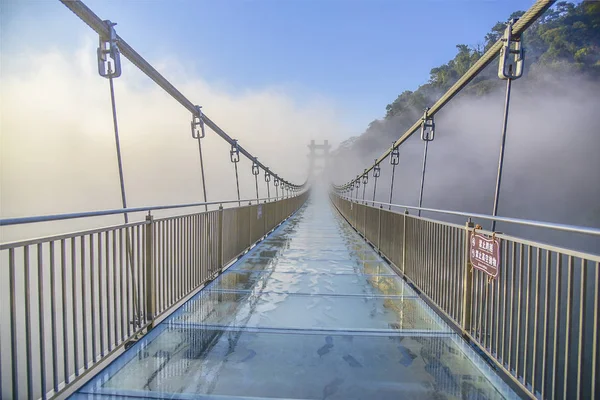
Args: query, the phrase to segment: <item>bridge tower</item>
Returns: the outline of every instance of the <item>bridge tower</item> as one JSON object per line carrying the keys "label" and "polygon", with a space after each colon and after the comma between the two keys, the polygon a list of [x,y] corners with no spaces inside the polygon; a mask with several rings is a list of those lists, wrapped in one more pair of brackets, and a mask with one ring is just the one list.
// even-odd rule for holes
{"label": "bridge tower", "polygon": [[[328,140],[324,140],[323,144],[316,144],[315,140],[311,140],[311,144],[307,146],[310,151],[308,156],[309,160],[309,177],[312,178],[316,176],[317,172],[321,172],[327,169],[330,153],[331,146],[328,142]],[[324,161],[319,165],[315,162],[320,159]]]}

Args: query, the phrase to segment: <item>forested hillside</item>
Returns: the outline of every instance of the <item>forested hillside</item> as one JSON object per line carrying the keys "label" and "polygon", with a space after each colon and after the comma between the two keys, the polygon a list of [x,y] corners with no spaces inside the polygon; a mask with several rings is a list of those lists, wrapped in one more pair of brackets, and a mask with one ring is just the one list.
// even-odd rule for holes
{"label": "forested hillside", "polygon": [[[524,46],[526,53],[526,65],[524,81],[529,85],[533,85],[541,79],[541,75],[568,76],[575,73],[582,74],[598,79],[600,75],[600,1],[587,1],[576,5],[569,2],[559,2],[527,30],[523,37]],[[360,148],[362,152],[368,153],[381,147],[382,140],[387,143],[395,139],[422,115],[424,108],[432,104],[474,64],[490,46],[500,39],[506,26],[506,22],[498,22],[483,39],[484,44],[472,46],[458,43],[456,56],[446,64],[431,69],[429,81],[415,90],[405,90],[392,102],[385,107],[386,111],[384,118],[372,121],[361,136],[342,143],[338,152],[341,157],[347,150]],[[494,64],[485,69],[478,77],[474,79],[461,95],[480,96],[486,95],[503,84],[497,77],[497,59]],[[519,11],[512,14],[509,18],[518,18],[524,11]]]}
{"label": "forested hillside", "polygon": [[[524,33],[525,63],[524,76],[513,83],[507,133],[505,159],[498,215],[585,226],[600,227],[600,178],[600,160],[597,156],[600,144],[600,1],[577,3],[559,2]],[[429,146],[423,197],[423,207],[490,214],[492,210],[500,144],[506,82],[497,78],[497,61],[491,64],[435,116],[436,138]],[[387,106],[384,117],[371,122],[363,134],[345,141],[334,153],[332,179],[339,184],[357,176],[423,115],[424,108],[431,105],[503,34],[506,22],[498,22],[485,37],[480,46],[457,45],[457,55],[446,64],[431,69],[429,81],[413,91],[404,91]],[[400,160],[395,172],[393,191],[393,204],[418,205],[424,145],[417,133],[400,146]],[[517,236],[598,253],[600,249],[600,239],[525,230],[519,227],[506,225],[497,229]],[[381,165],[381,173],[375,193],[372,176],[365,191],[355,191],[353,195],[385,202],[390,201],[391,167],[387,159]],[[464,219],[424,213],[428,216],[464,224]],[[518,17],[523,12],[517,12],[509,17]]]}

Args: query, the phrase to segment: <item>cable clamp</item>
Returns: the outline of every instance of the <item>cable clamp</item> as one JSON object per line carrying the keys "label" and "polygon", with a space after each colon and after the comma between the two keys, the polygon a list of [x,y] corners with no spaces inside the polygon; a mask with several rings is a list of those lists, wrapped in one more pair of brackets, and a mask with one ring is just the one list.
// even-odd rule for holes
{"label": "cable clamp", "polygon": [[99,36],[99,46],[97,50],[98,70],[100,76],[107,78],[118,78],[121,74],[121,70],[120,53],[118,47],[118,41],[114,26],[117,24],[105,19],[104,23],[106,24],[109,31],[109,35],[108,40],[104,40],[102,36]]}
{"label": "cable clamp", "polygon": [[198,105],[195,105],[196,113],[192,114],[191,129],[191,134],[194,139],[201,139],[205,137],[205,130],[203,118],[203,114],[201,110],[202,107]]}
{"label": "cable clamp", "polygon": [[433,141],[435,133],[435,125],[433,116],[428,116],[429,108],[425,108],[424,114],[422,118],[421,129],[421,139],[424,141]]}
{"label": "cable clamp", "polygon": [[521,77],[523,73],[524,55],[524,51],[522,44],[521,37],[513,37],[512,32],[512,28],[517,19],[511,19],[508,23],[502,39],[502,46],[499,57],[499,62],[498,77],[503,80],[512,79],[517,79]]}
{"label": "cable clamp", "polygon": [[375,164],[373,168],[373,177],[376,178],[380,177],[381,171],[381,169],[379,163],[378,164],[377,159],[375,159]]}
{"label": "cable clamp", "polygon": [[[390,164],[393,165],[398,165],[399,163],[399,150],[397,147],[393,147],[390,156]],[[395,143],[394,141],[393,146]]]}
{"label": "cable clamp", "polygon": [[230,155],[230,159],[232,163],[236,163],[240,161],[240,157],[239,153],[238,142],[236,139],[234,139],[232,144],[231,145]]}

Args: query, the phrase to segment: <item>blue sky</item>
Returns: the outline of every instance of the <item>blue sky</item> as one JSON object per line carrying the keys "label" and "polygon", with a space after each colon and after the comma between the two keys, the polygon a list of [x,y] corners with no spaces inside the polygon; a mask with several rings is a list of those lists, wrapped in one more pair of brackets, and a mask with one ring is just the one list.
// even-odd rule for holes
{"label": "blue sky", "polygon": [[[332,0],[202,1],[185,0],[165,1],[117,1],[86,0],[86,4],[101,17],[117,22],[117,32],[152,64],[165,59],[174,59],[185,66],[186,72],[234,93],[271,87],[283,90],[300,104],[308,99],[323,98],[333,102],[340,111],[350,134],[359,134],[369,122],[384,115],[386,106],[402,91],[415,88],[428,80],[430,69],[454,57],[456,44],[477,45],[497,21],[506,19],[514,10],[527,9],[534,1],[529,0],[471,0],[425,1],[411,0],[383,1]],[[1,15],[2,52],[4,57],[27,48],[41,49],[48,48],[74,49],[81,45],[81,36],[90,34],[90,29],[57,1],[1,0]]]}

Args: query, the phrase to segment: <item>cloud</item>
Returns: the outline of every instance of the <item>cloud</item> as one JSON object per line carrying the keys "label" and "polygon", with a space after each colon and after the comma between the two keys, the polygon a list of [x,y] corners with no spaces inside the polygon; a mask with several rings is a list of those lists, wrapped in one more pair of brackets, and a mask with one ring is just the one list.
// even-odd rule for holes
{"label": "cloud", "polygon": [[[595,227],[600,226],[600,181],[597,176],[600,169],[600,138],[598,134],[600,101],[600,82],[582,76],[558,76],[549,72],[538,71],[535,77],[524,77],[513,84],[506,143],[505,160],[498,214],[502,216]],[[436,139],[429,144],[423,203],[424,207],[488,214],[492,211],[499,152],[504,100],[504,87],[486,96],[465,95],[456,98],[436,116]],[[394,204],[418,205],[423,149],[418,132],[400,147],[400,163],[396,169],[393,196]],[[514,235],[597,253],[600,245],[598,238],[521,228],[511,225],[499,224],[497,229]],[[380,148],[367,152],[355,149],[354,162],[338,168],[338,183],[354,177],[390,144],[384,141]],[[382,165],[382,173],[377,187],[378,201],[389,201],[391,168],[387,159]],[[464,224],[464,218],[446,218],[453,222]],[[369,185],[366,198],[371,199],[373,186]],[[426,215],[437,219],[445,218],[437,214]]]}
{"label": "cloud", "polygon": [[[95,42],[90,36],[81,48],[72,53],[55,50],[46,52],[30,51],[4,60],[1,85],[0,190],[1,215],[5,217],[94,210],[120,207],[120,194],[108,81],[96,73]],[[125,59],[123,75],[114,81],[125,181],[129,206],[184,203],[202,201],[202,195],[198,147],[190,134],[190,113]],[[200,103],[207,115],[264,163],[286,179],[300,183],[306,179],[308,164],[306,146],[311,139],[337,141],[343,130],[335,104],[318,96],[300,104],[284,88],[278,87],[233,92],[191,75],[178,60],[172,58],[156,63],[165,77],[175,77],[174,85],[190,99]],[[203,142],[208,200],[236,199],[234,167],[229,160],[229,145],[209,129]],[[239,166],[242,198],[255,198],[255,186],[250,162],[243,158]],[[262,170],[259,183],[261,197],[267,193]]]}

